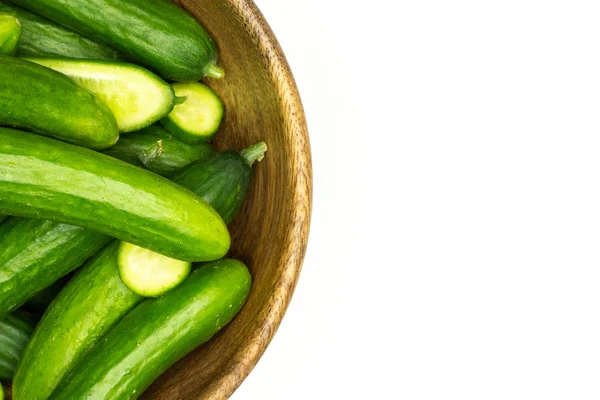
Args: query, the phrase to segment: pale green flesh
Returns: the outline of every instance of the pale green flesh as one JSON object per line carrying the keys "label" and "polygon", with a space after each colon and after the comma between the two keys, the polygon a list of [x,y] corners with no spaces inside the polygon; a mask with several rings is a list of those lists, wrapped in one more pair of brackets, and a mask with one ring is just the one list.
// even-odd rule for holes
{"label": "pale green flesh", "polygon": [[174,83],[172,86],[175,92],[176,96],[186,98],[184,103],[175,106],[172,112],[168,115],[168,119],[180,129],[191,135],[198,136],[202,136],[211,135],[217,131],[223,117],[223,104],[217,95],[207,86],[200,83]]}
{"label": "pale green flesh", "polygon": [[119,251],[118,259],[119,273],[122,280],[125,285],[134,292],[140,295],[148,297],[156,297],[161,295],[183,282],[189,274],[191,269],[191,263],[170,258],[126,242],[122,242]]}
{"label": "pale green flesh", "polygon": [[115,116],[120,132],[130,132],[144,128],[161,119],[172,110],[174,102],[174,96],[172,88],[160,78],[148,70],[131,64],[115,62],[70,60],[35,58],[26,59],[65,74],[95,94],[107,104]]}

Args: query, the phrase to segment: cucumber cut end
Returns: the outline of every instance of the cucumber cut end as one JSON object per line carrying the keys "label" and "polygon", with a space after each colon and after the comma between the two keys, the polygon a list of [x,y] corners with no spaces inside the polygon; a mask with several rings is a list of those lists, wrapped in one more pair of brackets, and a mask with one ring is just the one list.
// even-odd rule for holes
{"label": "cucumber cut end", "polygon": [[176,96],[186,98],[185,102],[176,105],[168,116],[160,121],[167,130],[181,141],[192,144],[204,143],[211,139],[218,130],[224,115],[224,107],[219,97],[207,86],[198,82],[192,83],[174,83],[172,86]]}
{"label": "cucumber cut end", "polygon": [[123,241],[120,246],[118,257],[118,268],[121,279],[126,286],[135,293],[147,297],[158,297],[177,286],[185,280],[189,274],[191,269],[191,263],[174,259],[137,246]]}

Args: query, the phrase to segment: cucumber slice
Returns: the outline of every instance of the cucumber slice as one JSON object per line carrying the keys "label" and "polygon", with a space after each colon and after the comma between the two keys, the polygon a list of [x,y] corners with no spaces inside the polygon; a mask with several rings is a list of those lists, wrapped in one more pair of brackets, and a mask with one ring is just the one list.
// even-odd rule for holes
{"label": "cucumber slice", "polygon": [[67,75],[81,85],[87,88],[107,104],[115,116],[120,132],[130,132],[145,128],[169,114],[173,108],[175,98],[172,87],[156,75],[145,69],[136,65],[126,63],[106,61],[44,58],[26,58],[28,60],[55,70]]}
{"label": "cucumber slice", "polygon": [[0,54],[10,55],[14,54],[18,41],[21,35],[21,24],[17,18],[11,15],[4,14],[0,14]]}
{"label": "cucumber slice", "polygon": [[177,286],[185,280],[189,274],[191,269],[191,263],[170,258],[126,242],[122,242],[120,246],[118,258],[118,268],[121,279],[126,286],[134,292],[142,296],[149,297],[157,297],[163,294]]}
{"label": "cucumber slice", "polygon": [[191,144],[204,143],[211,139],[218,130],[224,114],[224,107],[219,97],[207,86],[198,82],[192,83],[174,83],[172,86],[176,96],[186,99],[183,103],[175,106],[170,114],[160,121],[168,131],[180,140]]}

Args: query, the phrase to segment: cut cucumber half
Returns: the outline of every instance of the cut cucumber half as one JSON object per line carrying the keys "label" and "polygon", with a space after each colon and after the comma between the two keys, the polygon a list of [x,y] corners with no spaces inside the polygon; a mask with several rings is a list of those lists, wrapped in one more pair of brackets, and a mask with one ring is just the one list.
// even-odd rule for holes
{"label": "cut cucumber half", "polygon": [[9,55],[14,54],[18,41],[21,35],[21,25],[18,19],[11,15],[4,14],[0,14],[0,54]]}
{"label": "cut cucumber half", "polygon": [[109,107],[115,116],[120,132],[132,132],[149,126],[169,114],[173,108],[175,99],[172,87],[150,71],[136,65],[118,62],[46,58],[26,58],[28,60],[52,69],[67,75],[72,79],[89,90],[104,101]]}
{"label": "cut cucumber half", "polygon": [[191,144],[204,143],[211,139],[218,130],[224,114],[224,107],[219,97],[207,86],[198,82],[192,83],[174,83],[172,86],[176,96],[179,98],[185,98],[184,102],[175,106],[170,114],[160,121],[168,131],[180,140]]}
{"label": "cut cucumber half", "polygon": [[120,246],[118,257],[118,268],[121,279],[126,286],[134,292],[142,296],[149,297],[157,297],[167,292],[177,286],[185,280],[189,274],[191,269],[191,263],[170,258],[154,252],[123,241]]}

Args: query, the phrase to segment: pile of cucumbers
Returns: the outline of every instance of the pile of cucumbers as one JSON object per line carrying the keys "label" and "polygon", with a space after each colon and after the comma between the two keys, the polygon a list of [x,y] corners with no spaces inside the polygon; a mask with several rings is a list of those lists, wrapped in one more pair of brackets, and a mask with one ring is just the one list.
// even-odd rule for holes
{"label": "pile of cucumbers", "polygon": [[[248,297],[252,281],[248,268],[240,261],[225,258],[231,244],[227,226],[242,206],[250,183],[253,164],[263,159],[267,148],[263,141],[241,151],[215,151],[209,143],[224,119],[225,109],[218,95],[199,80],[224,78],[224,70],[218,66],[216,43],[196,19],[169,0],[0,0],[0,379],[15,400],[136,399],[163,372],[189,352],[210,339],[238,313]],[[0,385],[0,400],[5,395]]]}

